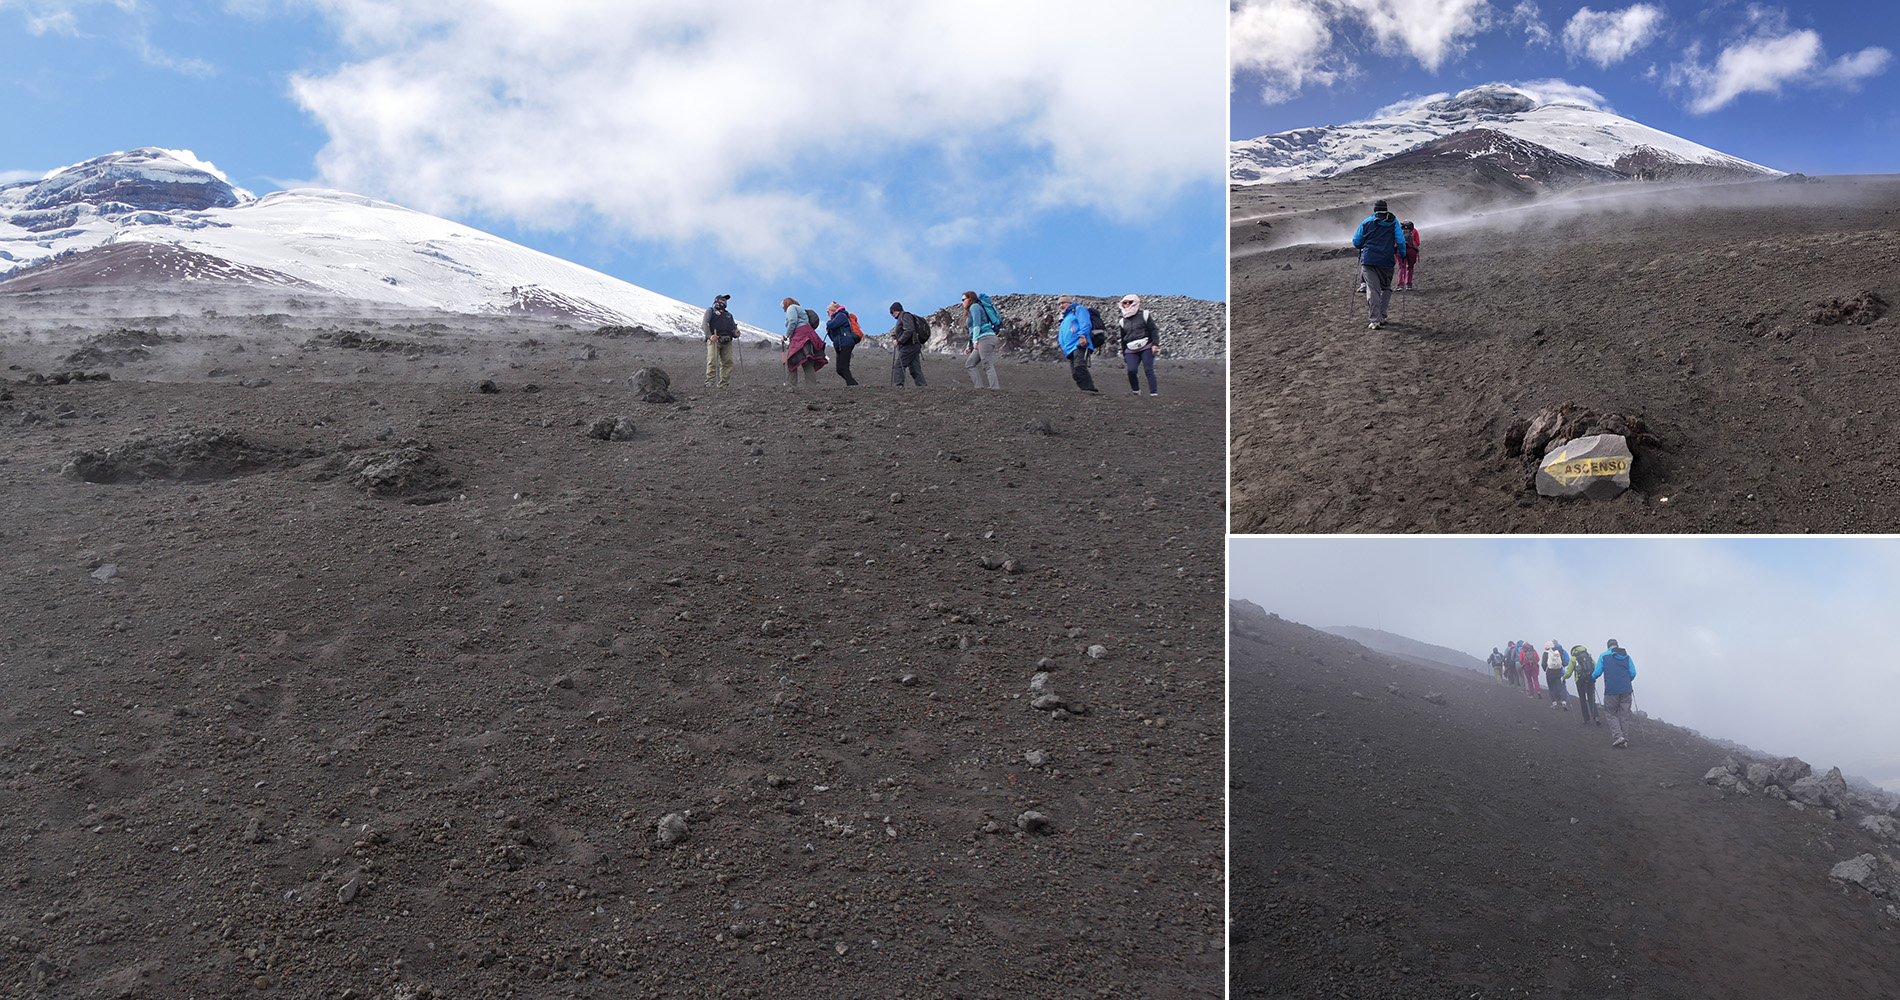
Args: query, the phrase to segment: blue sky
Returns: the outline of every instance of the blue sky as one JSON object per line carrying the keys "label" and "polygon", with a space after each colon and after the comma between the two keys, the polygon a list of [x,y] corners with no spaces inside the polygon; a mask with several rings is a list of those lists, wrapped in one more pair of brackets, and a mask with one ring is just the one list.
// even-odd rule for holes
{"label": "blue sky", "polygon": [[1900,742],[1891,716],[1896,669],[1884,651],[1900,648],[1900,539],[1838,538],[1763,539],[1657,538],[1535,539],[1412,539],[1388,538],[1237,538],[1230,541],[1229,592],[1309,627],[1358,624],[1483,656],[1514,639],[1586,645],[1594,654],[1613,636],[1628,650],[1637,666],[1637,706],[1665,720],[1770,752],[1800,756],[1821,771],[1832,765],[1900,792]]}
{"label": "blue sky", "polygon": [[698,305],[729,292],[739,318],[775,329],[778,299],[838,300],[872,320],[895,298],[923,308],[950,304],[963,289],[1118,295],[1129,291],[1225,298],[1224,14],[1210,2],[923,0],[899,5],[856,0],[795,4],[750,0],[0,0],[0,89],[9,110],[0,179],[20,179],[106,153],[149,145],[190,150],[257,194],[292,186],[334,186],[457,220]]}
{"label": "blue sky", "polygon": [[1453,93],[1484,83],[1561,83],[1593,93],[1598,105],[1645,124],[1774,169],[1812,174],[1900,172],[1900,4],[1835,1],[1793,4],[1664,1],[1596,6],[1540,0],[1234,0],[1230,17],[1233,27],[1230,138],[1241,139],[1304,127],[1365,120],[1386,106],[1428,94]]}

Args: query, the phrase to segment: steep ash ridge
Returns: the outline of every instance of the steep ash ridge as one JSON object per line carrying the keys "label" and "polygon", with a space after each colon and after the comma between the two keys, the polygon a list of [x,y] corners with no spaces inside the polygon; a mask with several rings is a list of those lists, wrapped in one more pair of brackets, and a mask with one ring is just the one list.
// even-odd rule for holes
{"label": "steep ash ridge", "polygon": [[[1634,719],[1628,749],[1611,749],[1607,731],[1493,680],[1417,666],[1272,615],[1248,601],[1230,601],[1231,997],[1396,997],[1430,1000],[1518,995],[1635,998],[1900,996],[1900,965],[1892,958],[1900,925],[1900,869],[1893,865],[1891,799],[1849,790],[1836,774],[1815,778],[1801,761],[1734,763],[1741,776],[1730,773],[1723,747],[1654,718]],[[1756,794],[1735,790],[1751,773]]]}

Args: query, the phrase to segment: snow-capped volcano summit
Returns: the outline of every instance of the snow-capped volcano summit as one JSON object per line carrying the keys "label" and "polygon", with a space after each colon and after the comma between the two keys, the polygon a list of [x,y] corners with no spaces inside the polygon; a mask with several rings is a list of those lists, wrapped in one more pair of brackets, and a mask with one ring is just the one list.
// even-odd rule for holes
{"label": "snow-capped volcano summit", "polygon": [[190,152],[148,148],[104,156],[52,172],[43,179],[0,186],[0,294],[90,285],[145,286],[180,282],[279,287],[388,306],[489,315],[528,315],[586,324],[642,326],[663,333],[698,336],[701,308],[447,220],[354,194],[320,189],[296,189],[255,197]]}
{"label": "snow-capped volcano summit", "polygon": [[[1230,180],[1236,184],[1270,183],[1336,175],[1377,163],[1463,133],[1478,131],[1507,140],[1513,154],[1521,159],[1529,146],[1565,160],[1589,165],[1624,177],[1653,176],[1677,167],[1740,176],[1771,176],[1779,172],[1729,155],[1602,110],[1574,91],[1552,96],[1502,84],[1489,84],[1362,122],[1301,129],[1231,143]],[[1442,148],[1477,158],[1498,145],[1495,141],[1450,143]]]}

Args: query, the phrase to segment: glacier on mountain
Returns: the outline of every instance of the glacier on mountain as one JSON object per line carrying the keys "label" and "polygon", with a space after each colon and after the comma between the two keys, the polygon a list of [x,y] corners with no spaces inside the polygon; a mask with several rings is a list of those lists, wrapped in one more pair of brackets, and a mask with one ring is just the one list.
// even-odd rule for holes
{"label": "glacier on mountain", "polygon": [[1401,109],[1385,109],[1378,118],[1343,125],[1303,128],[1230,143],[1230,181],[1235,184],[1257,184],[1333,176],[1376,163],[1448,136],[1476,129],[1486,129],[1610,170],[1620,164],[1666,162],[1718,168],[1739,174],[1776,175],[1777,171],[1723,153],[1595,107],[1571,88],[1548,95],[1529,89],[1500,84],[1491,84]]}
{"label": "glacier on mountain", "polygon": [[233,275],[271,272],[290,276],[322,293],[384,305],[486,315],[533,314],[586,324],[640,326],[659,332],[698,337],[701,309],[596,271],[447,220],[354,194],[323,189],[297,189],[258,196],[230,184],[222,172],[189,152],[149,147],[96,158],[54,171],[43,178],[0,186],[0,282],[38,265],[120,244],[146,242],[189,250],[172,261],[220,260],[236,267],[206,267],[176,280],[231,281]]}

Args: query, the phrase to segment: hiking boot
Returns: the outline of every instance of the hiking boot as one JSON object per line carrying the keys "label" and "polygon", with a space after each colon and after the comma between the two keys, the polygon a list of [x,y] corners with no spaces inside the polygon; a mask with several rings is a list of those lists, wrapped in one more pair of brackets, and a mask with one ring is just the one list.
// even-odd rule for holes
{"label": "hiking boot", "polygon": [[1627,740],[1623,737],[1619,737],[1614,739],[1611,745],[1614,748],[1623,748],[1627,746]]}
{"label": "hiking boot", "polygon": [[1383,324],[1382,321],[1371,321],[1368,325],[1368,330],[1377,330],[1381,328]]}

